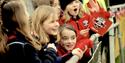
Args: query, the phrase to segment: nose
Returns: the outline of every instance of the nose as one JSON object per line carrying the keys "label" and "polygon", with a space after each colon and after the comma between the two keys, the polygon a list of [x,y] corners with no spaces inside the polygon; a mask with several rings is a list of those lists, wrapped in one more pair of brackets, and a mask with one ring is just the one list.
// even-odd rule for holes
{"label": "nose", "polygon": [[76,8],[76,5],[72,6],[75,8]]}
{"label": "nose", "polygon": [[55,24],[56,27],[59,27],[59,25],[60,27],[59,22],[56,21]]}
{"label": "nose", "polygon": [[68,39],[68,43],[72,43],[72,40],[70,39]]}

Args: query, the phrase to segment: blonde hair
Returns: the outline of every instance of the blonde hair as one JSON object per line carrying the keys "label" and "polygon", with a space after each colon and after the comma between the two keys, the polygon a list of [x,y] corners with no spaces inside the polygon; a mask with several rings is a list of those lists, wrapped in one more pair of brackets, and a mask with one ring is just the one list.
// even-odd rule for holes
{"label": "blonde hair", "polygon": [[6,45],[7,41],[7,37],[5,33],[3,32],[2,27],[2,23],[0,19],[0,54],[1,54],[5,53],[7,49]]}
{"label": "blonde hair", "polygon": [[53,0],[32,0],[32,1],[34,8],[36,8],[41,5],[50,5],[50,7],[53,3]]}
{"label": "blonde hair", "polygon": [[[70,20],[71,17],[68,12],[66,8],[63,13],[63,16],[60,18],[65,20],[64,21],[65,23]],[[83,15],[84,11],[82,5],[82,4],[79,0],[80,6],[78,17],[79,15],[80,19]]]}
{"label": "blonde hair", "polygon": [[[35,46],[39,44],[36,44],[39,42],[33,38],[30,32],[31,31],[30,28],[30,23],[29,18],[27,14],[27,12],[25,8],[22,3],[21,3],[17,1],[11,1],[7,3],[6,3],[3,8],[3,16],[2,14],[3,18],[3,25],[6,25],[4,26],[7,30],[8,28],[8,31],[12,32],[10,31],[17,31],[21,33],[21,34],[25,36],[26,40],[28,40],[33,46],[34,47],[38,50],[42,47],[37,46],[39,47],[37,47]],[[15,20],[12,19],[14,15],[15,19]],[[9,15],[6,16],[7,12]],[[7,20],[7,18],[9,19],[11,20]],[[9,23],[10,24],[7,23],[8,21]]]}
{"label": "blonde hair", "polygon": [[1,11],[3,0],[1,0],[0,3],[0,54],[2,54],[6,52],[6,42],[7,44],[6,38],[6,34],[3,32],[2,27],[2,13],[1,15],[2,12]]}
{"label": "blonde hair", "polygon": [[49,19],[47,18],[51,15],[50,14],[54,13],[55,15],[56,12],[54,8],[50,6],[46,5],[41,5],[43,6],[39,6],[34,12],[31,18],[31,22],[33,22],[31,24],[34,31],[37,35],[39,39],[41,45],[42,44],[47,44],[49,41],[50,40],[48,34],[46,34],[42,27],[42,26],[45,20],[46,22],[46,19]]}

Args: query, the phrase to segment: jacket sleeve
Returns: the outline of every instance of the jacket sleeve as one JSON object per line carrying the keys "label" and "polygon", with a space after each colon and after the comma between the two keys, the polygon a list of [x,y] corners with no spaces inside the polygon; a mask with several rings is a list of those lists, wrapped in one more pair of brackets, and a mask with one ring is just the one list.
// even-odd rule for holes
{"label": "jacket sleeve", "polygon": [[73,55],[72,53],[68,53],[62,56],[62,58],[61,63],[64,63],[70,59]]}
{"label": "jacket sleeve", "polygon": [[43,63],[56,63],[57,59],[57,55],[55,50],[52,48],[47,48],[46,50],[41,53],[43,54],[39,54],[40,58],[44,59],[43,60]]}
{"label": "jacket sleeve", "polygon": [[29,58],[28,61],[28,63],[55,63],[57,59],[57,57],[55,49],[51,48],[47,48],[46,51],[42,51],[40,54],[39,52],[34,49],[36,48],[34,48],[30,45],[27,44],[25,47],[25,50],[27,54],[26,53],[27,57],[26,55],[27,58],[25,59]]}
{"label": "jacket sleeve", "polygon": [[39,58],[37,53],[35,49],[29,44],[25,44],[20,42],[17,42],[15,43],[7,45],[9,46],[8,53],[8,58],[7,56],[8,63],[42,63],[42,60]]}
{"label": "jacket sleeve", "polygon": [[72,52],[68,53],[62,56],[58,56],[57,59],[57,63],[66,63],[72,56],[73,58],[73,54],[71,53]]}
{"label": "jacket sleeve", "polygon": [[45,51],[43,51],[40,55],[38,52],[33,46],[29,44],[20,43],[16,42],[18,43],[9,44],[8,47],[9,45],[8,56],[8,63],[55,63],[56,61],[56,56],[57,58],[56,53],[56,52],[53,48],[49,48]]}

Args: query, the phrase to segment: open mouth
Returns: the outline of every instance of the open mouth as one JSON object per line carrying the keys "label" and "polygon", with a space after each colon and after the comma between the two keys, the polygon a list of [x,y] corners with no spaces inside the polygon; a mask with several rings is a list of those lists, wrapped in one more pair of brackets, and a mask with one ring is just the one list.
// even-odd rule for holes
{"label": "open mouth", "polygon": [[74,11],[77,11],[77,8],[75,8]]}
{"label": "open mouth", "polygon": [[59,30],[57,29],[51,29],[56,32]]}
{"label": "open mouth", "polygon": [[65,45],[70,48],[74,46],[72,45]]}

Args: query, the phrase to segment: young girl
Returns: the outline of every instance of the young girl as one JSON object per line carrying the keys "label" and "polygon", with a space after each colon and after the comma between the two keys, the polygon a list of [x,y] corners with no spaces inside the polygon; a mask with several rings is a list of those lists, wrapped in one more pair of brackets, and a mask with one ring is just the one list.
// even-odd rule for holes
{"label": "young girl", "polygon": [[72,25],[75,30],[76,30],[77,36],[78,37],[77,40],[77,46],[75,47],[84,48],[84,45],[87,45],[88,49],[85,53],[84,55],[87,62],[91,57],[91,53],[90,49],[93,47],[92,42],[93,41],[89,40],[89,29],[88,25],[90,21],[89,19],[90,19],[89,15],[85,13],[83,13],[81,3],[79,0],[70,0],[66,1],[64,0],[60,0],[60,5],[62,10],[64,10],[63,15],[59,22],[61,24],[62,24],[66,23]]}
{"label": "young girl", "polygon": [[[60,41],[57,47],[59,49],[57,51],[59,56],[62,57],[61,63],[66,63],[64,62],[69,63],[78,63],[79,61],[83,56],[83,55],[87,48],[83,49],[83,50],[79,48],[75,48],[76,44],[77,37],[75,29],[70,25],[66,24],[65,24],[61,26],[59,31],[61,32],[59,33],[60,35],[61,40]],[[81,61],[80,63],[82,63]]]}
{"label": "young girl", "polygon": [[[49,44],[46,49],[47,50],[41,52],[40,50],[42,49],[42,43],[44,43],[44,39],[39,38],[39,40],[38,40],[33,37],[32,37],[30,29],[30,24],[28,20],[28,17],[26,13],[27,13],[25,8],[23,6],[19,1],[11,1],[9,2],[4,4],[2,8],[2,13],[3,29],[6,34],[7,34],[8,38],[7,44],[3,47],[7,47],[8,48],[6,52],[6,57],[5,62],[8,63],[27,63],[25,62],[30,63],[45,63],[49,62],[50,63],[54,63],[56,60],[56,50],[54,45],[53,44]],[[49,7],[49,9],[53,10],[53,8]],[[43,8],[48,10],[48,7]],[[45,24],[44,26],[48,24],[43,23]],[[56,32],[55,30],[55,34],[56,36]],[[57,28],[53,29],[56,30],[56,29]]]}
{"label": "young girl", "polygon": [[[36,9],[31,17],[31,20],[32,24],[31,22],[33,33],[33,34],[39,41],[39,43],[37,44],[44,45],[43,47],[46,48],[46,44],[52,43],[54,46],[54,42],[55,44],[57,40],[58,42],[58,30],[59,26],[58,19],[58,14],[55,9],[56,8],[49,6],[45,5],[41,5],[43,6],[40,6]],[[54,59],[53,57],[51,58],[50,56],[50,59],[54,61],[56,59],[54,55]],[[53,55],[54,52],[50,54],[51,55]],[[55,46],[54,48],[56,49]]]}
{"label": "young girl", "polygon": [[55,12],[55,8],[52,7],[47,5],[41,5],[43,6],[38,6],[40,7],[36,9],[31,17],[31,21],[32,23],[31,22],[33,29],[31,30],[33,30],[35,34],[38,38],[40,42],[45,42],[42,44],[46,44],[50,41],[51,43],[55,43],[55,40],[54,42],[52,41],[49,40],[52,38],[57,38],[58,30],[59,26],[58,19],[58,15],[56,11]]}

